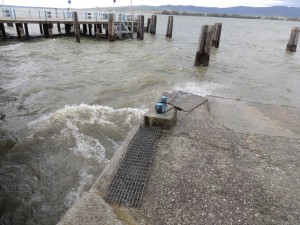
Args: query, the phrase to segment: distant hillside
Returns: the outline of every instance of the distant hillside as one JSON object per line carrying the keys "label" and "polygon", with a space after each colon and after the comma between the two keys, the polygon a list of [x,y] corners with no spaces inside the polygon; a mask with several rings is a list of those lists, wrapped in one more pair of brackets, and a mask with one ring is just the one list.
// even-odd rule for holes
{"label": "distant hillside", "polygon": [[267,7],[240,7],[242,6],[236,7],[225,8],[205,7],[188,6],[172,5],[164,5],[158,7],[162,10],[182,11],[189,12],[196,12],[209,14],[213,13],[222,14],[234,14],[252,16],[261,16],[272,17],[270,16],[279,17],[300,17],[300,8],[290,7],[281,6]]}

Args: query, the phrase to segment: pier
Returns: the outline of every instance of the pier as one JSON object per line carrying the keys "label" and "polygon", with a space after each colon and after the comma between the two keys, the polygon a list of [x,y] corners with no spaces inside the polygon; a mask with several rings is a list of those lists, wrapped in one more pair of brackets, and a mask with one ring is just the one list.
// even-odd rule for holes
{"label": "pier", "polygon": [[[79,42],[78,33],[80,29],[84,35],[87,35],[87,27],[89,32],[88,35],[93,36],[92,31],[94,26],[94,36],[99,37],[105,29],[105,34],[112,42],[115,36],[121,39],[127,37],[132,37],[133,32],[136,31],[137,21],[137,17],[135,17],[134,13],[118,12],[112,13],[99,11],[81,10],[67,10],[45,9],[41,10],[37,9],[27,9],[7,8],[3,8],[0,14],[0,37],[5,40],[8,38],[5,29],[5,24],[15,25],[18,38],[21,41],[30,39],[30,32],[28,29],[28,24],[38,24],[40,28],[40,33],[46,38],[50,38],[53,34],[52,30],[55,23],[57,26],[58,32],[61,33],[61,25],[64,25],[65,29],[65,35],[69,35],[73,32],[77,32],[76,40]],[[110,28],[113,28],[109,35]]]}

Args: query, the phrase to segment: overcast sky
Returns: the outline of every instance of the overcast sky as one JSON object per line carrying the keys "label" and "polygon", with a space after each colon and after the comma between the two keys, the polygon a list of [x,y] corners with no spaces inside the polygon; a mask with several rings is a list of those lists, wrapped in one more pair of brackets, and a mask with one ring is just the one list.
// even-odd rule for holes
{"label": "overcast sky", "polygon": [[[261,7],[276,6],[280,5],[281,6],[300,7],[300,0],[200,0],[138,0],[132,0],[132,5],[152,5],[154,6],[171,4],[174,5],[190,5],[212,7],[221,7],[244,6]],[[48,7],[68,7],[68,0],[1,0],[6,5],[33,6]],[[71,0],[71,8],[79,8],[102,7],[113,7],[113,0]],[[116,0],[115,6],[127,6],[131,4],[131,0]]]}

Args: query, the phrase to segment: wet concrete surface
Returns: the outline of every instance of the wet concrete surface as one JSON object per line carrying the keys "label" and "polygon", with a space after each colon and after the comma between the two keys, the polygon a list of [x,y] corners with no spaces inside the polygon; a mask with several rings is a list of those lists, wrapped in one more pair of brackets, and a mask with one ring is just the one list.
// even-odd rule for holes
{"label": "wet concrete surface", "polygon": [[[125,224],[131,225],[204,224],[245,224],[258,225],[262,224],[295,225],[300,223],[300,109],[220,98],[208,96],[208,101],[189,112],[179,111],[177,121],[173,129],[165,130],[158,144],[155,160],[144,196],[141,208],[127,208],[123,206],[110,205],[112,211],[101,211],[91,208],[86,201],[80,200],[83,205],[82,211],[88,211],[91,219],[82,217],[80,223],[72,213],[66,214],[61,224],[72,224],[65,221],[74,221],[78,224],[83,224],[87,221],[93,221],[88,224],[106,224],[92,215],[99,213],[108,213],[107,218],[111,215],[117,222],[121,221]],[[92,189],[91,192],[100,198],[105,196],[105,192],[122,157],[126,151],[126,146],[135,132],[131,133]],[[69,215],[73,220],[68,220]],[[183,94],[184,98],[188,96]]]}

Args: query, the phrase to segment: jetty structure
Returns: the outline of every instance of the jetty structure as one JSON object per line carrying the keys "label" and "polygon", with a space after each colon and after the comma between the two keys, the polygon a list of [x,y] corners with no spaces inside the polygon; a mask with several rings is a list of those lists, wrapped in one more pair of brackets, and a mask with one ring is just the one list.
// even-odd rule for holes
{"label": "jetty structure", "polygon": [[[39,9],[31,8],[27,9],[19,8],[2,8],[0,15],[0,37],[5,41],[8,37],[5,28],[5,24],[12,26],[15,24],[17,36],[20,41],[29,40],[31,36],[28,28],[28,24],[38,24],[40,29],[40,33],[46,38],[53,36],[53,28],[56,23],[58,32],[61,35],[61,26],[64,25],[65,31],[65,35],[70,35],[75,32],[77,42],[80,42],[80,33],[87,36],[95,36],[99,38],[103,36],[107,37],[109,41],[114,41],[115,37],[119,38],[132,37],[132,34],[137,31],[137,25],[138,27],[140,17],[132,12],[108,12],[77,9],[68,10],[48,9]],[[152,24],[153,28],[157,24]]]}

